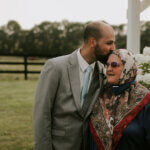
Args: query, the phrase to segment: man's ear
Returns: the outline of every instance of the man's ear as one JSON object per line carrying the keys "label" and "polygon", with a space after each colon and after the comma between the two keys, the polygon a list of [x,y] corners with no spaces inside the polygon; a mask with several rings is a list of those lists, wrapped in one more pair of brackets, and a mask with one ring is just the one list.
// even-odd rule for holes
{"label": "man's ear", "polygon": [[91,48],[94,48],[96,44],[96,42],[95,38],[91,37],[88,42]]}

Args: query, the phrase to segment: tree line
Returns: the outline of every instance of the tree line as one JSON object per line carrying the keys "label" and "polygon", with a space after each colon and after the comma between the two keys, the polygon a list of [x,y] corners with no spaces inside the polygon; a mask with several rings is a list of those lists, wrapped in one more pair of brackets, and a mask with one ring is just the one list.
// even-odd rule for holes
{"label": "tree line", "polygon": [[[83,31],[85,26],[88,22],[87,23],[75,22],[70,22],[66,20],[64,20],[61,22],[50,22],[46,21],[41,23],[41,24],[35,26],[29,30],[25,30],[21,28],[21,27],[17,21],[12,20],[7,23],[7,24],[0,27],[0,54],[6,54],[29,55],[33,55],[52,56],[50,57],[62,55],[70,53],[79,47],[80,47],[83,41]],[[116,48],[126,48],[126,35],[127,31],[126,30],[127,28],[125,24],[120,24],[122,25],[112,25],[115,31],[116,35]],[[142,54],[142,49],[146,46],[150,46],[150,22],[143,22],[141,26],[141,52]]]}

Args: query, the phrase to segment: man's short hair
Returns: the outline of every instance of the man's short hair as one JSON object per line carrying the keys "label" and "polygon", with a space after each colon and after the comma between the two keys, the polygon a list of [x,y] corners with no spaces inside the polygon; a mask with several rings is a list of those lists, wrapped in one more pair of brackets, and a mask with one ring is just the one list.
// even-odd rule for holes
{"label": "man's short hair", "polygon": [[102,33],[101,24],[100,22],[92,22],[94,23],[89,23],[85,28],[83,36],[84,42],[87,43],[90,37],[91,38],[92,37],[96,39],[97,40],[101,38],[102,37]]}

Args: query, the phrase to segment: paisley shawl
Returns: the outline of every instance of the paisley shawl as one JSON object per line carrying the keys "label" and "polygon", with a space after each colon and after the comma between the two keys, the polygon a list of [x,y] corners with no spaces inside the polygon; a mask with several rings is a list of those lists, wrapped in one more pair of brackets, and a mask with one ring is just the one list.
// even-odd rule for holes
{"label": "paisley shawl", "polygon": [[[150,92],[143,86],[139,83],[136,82],[135,84],[131,85],[128,89],[124,90],[120,95],[115,96],[111,89],[109,84],[107,82],[101,93],[99,98],[96,102],[91,115],[90,126],[90,130],[94,138],[95,142],[97,145],[98,150],[114,150],[116,147],[119,141],[122,136],[123,131],[131,121],[135,118],[145,105],[149,103],[150,101]],[[113,52],[116,55],[121,58],[122,62],[124,66],[121,76],[119,80],[119,85],[124,84],[130,82],[136,78],[137,72],[137,68],[135,62],[134,55],[130,52],[127,50],[121,49]]]}

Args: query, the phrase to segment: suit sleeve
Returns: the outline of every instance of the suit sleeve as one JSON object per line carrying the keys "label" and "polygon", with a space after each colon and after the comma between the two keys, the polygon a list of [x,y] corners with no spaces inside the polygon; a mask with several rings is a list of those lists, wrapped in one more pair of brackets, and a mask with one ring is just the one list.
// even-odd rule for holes
{"label": "suit sleeve", "polygon": [[34,104],[33,116],[34,128],[34,150],[52,150],[51,127],[51,112],[53,105],[54,99],[55,101],[55,96],[57,91],[58,85],[58,73],[56,70],[56,68],[50,59],[49,61],[47,61],[42,70],[40,76],[39,81],[37,87]]}

